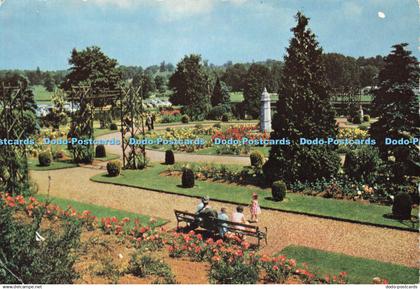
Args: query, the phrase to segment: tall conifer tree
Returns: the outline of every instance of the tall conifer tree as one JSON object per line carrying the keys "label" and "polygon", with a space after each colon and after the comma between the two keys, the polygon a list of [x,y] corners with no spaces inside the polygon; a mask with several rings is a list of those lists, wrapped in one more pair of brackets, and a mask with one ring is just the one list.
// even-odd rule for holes
{"label": "tall conifer tree", "polygon": [[330,103],[330,97],[322,55],[322,50],[319,45],[314,34],[308,27],[308,18],[298,11],[296,16],[297,26],[291,29],[294,35],[288,48],[279,91],[279,99],[276,105],[276,111],[272,123],[273,131],[270,138],[276,139],[287,138],[291,141],[290,145],[271,147],[269,159],[264,166],[264,172],[269,180],[283,179],[288,182],[301,181],[311,181],[321,178],[328,178],[338,173],[339,159],[332,146],[322,145],[299,145],[300,138],[322,138],[335,137],[337,132],[334,110]]}
{"label": "tall conifer tree", "polygon": [[380,71],[378,79],[379,80],[378,87],[374,92],[373,111],[374,116],[379,116],[378,121],[373,123],[370,130],[372,137],[377,140],[379,149],[382,159],[390,163],[396,179],[400,181],[404,175],[419,175],[419,149],[414,145],[385,145],[385,138],[402,139],[409,140],[420,134],[419,125],[419,101],[416,96],[415,91],[418,84],[419,74],[420,73],[417,60],[414,56],[411,56],[411,52],[404,48],[408,45],[404,43],[393,46],[393,50],[385,59],[385,67]]}

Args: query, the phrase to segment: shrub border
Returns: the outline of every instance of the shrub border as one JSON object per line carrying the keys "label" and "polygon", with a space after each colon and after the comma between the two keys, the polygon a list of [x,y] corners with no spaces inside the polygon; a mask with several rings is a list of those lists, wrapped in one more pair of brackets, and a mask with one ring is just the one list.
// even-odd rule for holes
{"label": "shrub border", "polygon": [[[265,206],[261,206],[262,209],[273,211],[277,211],[294,214],[302,215],[337,221],[347,222],[351,223],[377,227],[382,228],[394,229],[398,230],[418,233],[420,229],[399,227],[390,225],[377,224],[363,221],[352,220],[338,217],[329,216],[313,214],[313,213],[302,212],[275,208],[277,209],[267,207]],[[180,193],[163,190],[157,189],[153,189],[145,187],[126,184],[119,184],[117,183],[98,180],[94,180],[93,178],[99,175],[95,175],[89,179],[94,182],[108,184],[112,184],[118,186],[122,186],[134,188],[138,188],[157,192],[162,193],[171,194],[198,199],[202,198],[199,196],[193,196]],[[212,200],[229,204],[238,205],[244,205],[244,203],[235,202],[223,200],[216,198],[212,198]],[[102,175],[103,173],[99,174]]]}

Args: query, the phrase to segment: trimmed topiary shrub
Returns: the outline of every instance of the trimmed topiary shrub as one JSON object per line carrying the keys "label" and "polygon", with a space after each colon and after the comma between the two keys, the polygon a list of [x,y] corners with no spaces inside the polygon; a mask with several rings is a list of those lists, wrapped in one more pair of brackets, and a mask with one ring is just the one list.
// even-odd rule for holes
{"label": "trimmed topiary shrub", "polygon": [[409,194],[405,192],[400,192],[402,193],[398,193],[394,198],[394,201],[392,209],[392,213],[395,218],[402,220],[406,220],[411,218],[412,202],[411,198]]}
{"label": "trimmed topiary shrub", "polygon": [[52,157],[51,152],[47,151],[43,152],[41,152],[38,156],[39,165],[42,166],[50,166],[52,161]]}
{"label": "trimmed topiary shrub", "polygon": [[97,145],[96,148],[95,153],[95,157],[97,158],[101,158],[106,157],[106,153],[105,146],[103,145]]}
{"label": "trimmed topiary shrub", "polygon": [[181,118],[181,122],[185,124],[188,123],[189,123],[190,119],[188,115],[183,115]]}
{"label": "trimmed topiary shrub", "polygon": [[107,171],[109,176],[114,177],[119,175],[121,171],[122,165],[120,161],[118,160],[112,160],[114,161],[109,161],[107,164]]}
{"label": "trimmed topiary shrub", "polygon": [[257,151],[253,151],[252,153],[251,151],[250,158],[251,166],[257,168],[262,168],[263,165],[265,160],[264,156],[261,152]]}
{"label": "trimmed topiary shrub", "polygon": [[182,186],[185,188],[190,188],[194,187],[195,181],[195,177],[194,173],[191,169],[187,168],[186,167],[183,171],[182,176]]}
{"label": "trimmed topiary shrub", "polygon": [[56,151],[53,156],[53,160],[54,158],[55,160],[64,158],[65,155],[63,151]]}
{"label": "trimmed topiary shrub", "polygon": [[378,176],[382,163],[379,153],[377,149],[370,146],[361,146],[354,150],[350,150],[346,155],[344,164],[343,168],[346,175],[355,180],[368,183],[373,184]]}
{"label": "trimmed topiary shrub", "polygon": [[355,124],[361,124],[362,122],[362,118],[360,114],[358,114],[352,118],[352,123]]}
{"label": "trimmed topiary shrub", "polygon": [[275,181],[272,185],[272,196],[275,201],[281,201],[285,198],[286,194],[287,188],[286,184],[282,181]]}
{"label": "trimmed topiary shrub", "polygon": [[369,126],[365,124],[362,124],[357,127],[361,130],[368,131],[369,130]]}
{"label": "trimmed topiary shrub", "polygon": [[165,155],[165,164],[169,165],[173,165],[175,162],[174,154],[172,150],[166,150]]}
{"label": "trimmed topiary shrub", "polygon": [[224,113],[222,116],[221,120],[224,122],[229,122],[230,117],[228,113]]}
{"label": "trimmed topiary shrub", "polygon": [[363,118],[364,123],[365,122],[369,122],[370,120],[370,115],[364,115]]}
{"label": "trimmed topiary shrub", "polygon": [[117,124],[113,123],[111,123],[109,127],[110,130],[118,130],[118,128]]}
{"label": "trimmed topiary shrub", "polygon": [[213,107],[209,112],[207,116],[208,119],[215,120],[221,120],[223,116],[223,115],[227,113],[227,107],[222,105],[218,105],[218,106]]}

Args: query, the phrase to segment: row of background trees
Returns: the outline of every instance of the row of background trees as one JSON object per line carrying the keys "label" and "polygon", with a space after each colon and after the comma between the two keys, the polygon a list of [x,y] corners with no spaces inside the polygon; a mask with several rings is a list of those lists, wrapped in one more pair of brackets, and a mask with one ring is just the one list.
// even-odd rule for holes
{"label": "row of background trees", "polygon": [[[207,60],[200,60],[203,70],[215,84],[217,77],[224,83],[229,91],[240,91],[244,92],[250,89],[249,82],[252,82],[254,78],[262,79],[264,84],[270,92],[277,92],[280,86],[280,81],[284,64],[282,61],[268,59],[264,61],[249,63],[235,63],[229,61],[222,65],[209,64]],[[342,92],[354,89],[358,89],[368,86],[375,86],[377,83],[377,75],[384,65],[384,59],[380,55],[368,58],[362,57],[356,58],[336,53],[327,53],[322,56],[325,64],[327,75],[327,79],[330,86],[335,92]],[[118,68],[121,72],[121,80],[127,80],[131,79],[135,82],[139,82],[142,78],[147,84],[147,92],[151,93],[156,92],[164,93],[168,88],[169,81],[176,68],[173,64],[163,61],[158,65],[154,65],[144,68],[141,66],[129,66],[119,65]],[[50,91],[61,84],[68,72],[67,70],[47,71],[43,71],[38,67],[34,70],[0,70],[0,77],[3,78],[8,74],[15,73],[26,76],[31,86],[38,85],[43,85]]]}
{"label": "row of background trees", "polygon": [[[90,85],[94,90],[113,89],[122,81],[130,79],[136,84],[141,82],[143,89],[143,96],[147,97],[153,89],[157,76],[161,76],[162,83],[171,91],[170,98],[172,102],[183,106],[183,112],[187,114],[195,121],[214,115],[232,112],[229,90],[242,90],[244,95],[241,110],[254,117],[258,116],[260,95],[264,87],[280,95],[273,120],[273,138],[286,137],[294,141],[302,137],[311,138],[334,137],[337,132],[335,113],[330,104],[331,97],[335,93],[347,92],[366,84],[375,85],[379,87],[374,93],[374,113],[380,120],[371,126],[371,135],[380,141],[387,136],[410,139],[418,134],[418,101],[413,91],[416,87],[419,73],[416,61],[405,48],[405,44],[396,45],[393,52],[386,57],[364,58],[356,59],[337,54],[324,54],[313,33],[308,27],[308,19],[298,12],[297,17],[297,26],[291,29],[295,37],[291,39],[284,62],[269,60],[261,63],[243,64],[228,63],[220,67],[209,64],[198,55],[192,54],[184,57],[175,67],[166,63],[148,68],[119,66],[117,61],[108,57],[97,47],[89,47],[83,50],[73,50],[69,62],[71,67],[61,80],[60,87],[68,91],[74,85]],[[292,145],[283,147],[277,146],[271,149],[269,159],[264,168],[266,175],[273,180],[278,179],[312,181],[322,178],[329,178],[338,172],[339,162],[335,146],[306,146]],[[393,150],[379,142],[378,148],[384,161],[388,162],[390,156],[393,160],[392,172],[403,174],[411,174],[419,168],[418,152],[414,146]],[[37,82],[43,74],[38,68],[35,72]],[[2,71],[6,76],[14,72]]]}
{"label": "row of background trees", "polygon": [[[144,69],[140,66],[127,66],[119,65],[117,61],[108,57],[97,47],[89,47],[84,50],[73,49],[69,64],[74,66],[68,71],[41,71],[39,67],[35,70],[0,70],[0,78],[7,78],[12,74],[18,74],[26,76],[30,85],[43,85],[48,91],[52,91],[57,87],[61,87],[68,91],[71,85],[89,83],[99,89],[109,88],[113,89],[119,81],[131,80],[135,86],[142,86],[142,95],[146,98],[153,94],[170,97],[171,102],[176,105],[184,105],[184,113],[196,120],[200,120],[205,118],[220,119],[225,115],[233,114],[239,118],[249,117],[257,118],[259,114],[260,98],[261,93],[265,86],[270,93],[277,93],[280,89],[284,66],[284,62],[270,59],[265,61],[250,63],[234,63],[230,61],[220,66],[214,65],[194,54],[186,56],[175,66],[164,61],[157,65],[148,66]],[[336,53],[322,54],[321,59],[325,67],[327,84],[334,95],[351,94],[358,93],[363,86],[376,86],[378,72],[385,64],[382,56],[367,58],[362,57],[356,58]],[[232,107],[229,98],[229,92],[243,92],[244,101]],[[82,67],[91,67],[89,71]]]}

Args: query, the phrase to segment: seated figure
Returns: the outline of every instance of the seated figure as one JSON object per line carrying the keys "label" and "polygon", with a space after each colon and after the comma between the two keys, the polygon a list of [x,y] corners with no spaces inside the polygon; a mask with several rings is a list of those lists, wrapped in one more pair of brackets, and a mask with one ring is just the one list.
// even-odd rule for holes
{"label": "seated figure", "polygon": [[[229,221],[229,218],[226,211],[226,208],[221,208],[221,210],[218,214],[218,219],[221,220],[225,221]],[[219,235],[223,238],[228,231],[227,224],[225,223],[221,223],[219,226]]]}

